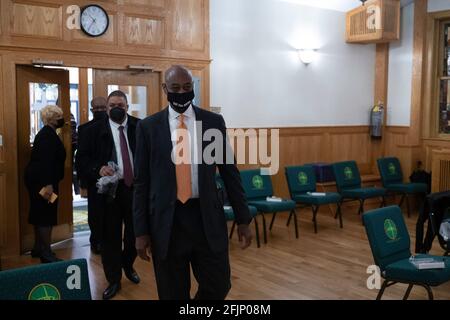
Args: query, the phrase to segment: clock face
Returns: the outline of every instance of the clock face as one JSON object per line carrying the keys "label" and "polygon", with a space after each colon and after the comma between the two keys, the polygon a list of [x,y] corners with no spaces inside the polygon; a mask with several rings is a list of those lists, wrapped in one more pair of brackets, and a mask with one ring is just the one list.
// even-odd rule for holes
{"label": "clock face", "polygon": [[90,5],[83,8],[81,12],[80,22],[81,28],[86,34],[93,37],[97,37],[103,35],[107,31],[109,24],[109,17],[104,9],[97,5]]}

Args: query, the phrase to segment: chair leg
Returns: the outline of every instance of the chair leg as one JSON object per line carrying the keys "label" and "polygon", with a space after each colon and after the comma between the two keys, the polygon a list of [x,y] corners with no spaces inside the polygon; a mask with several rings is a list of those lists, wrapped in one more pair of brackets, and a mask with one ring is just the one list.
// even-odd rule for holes
{"label": "chair leg", "polygon": [[294,219],[295,233],[297,240],[299,236],[298,227],[297,217],[296,213],[295,208],[290,212],[292,212]]}
{"label": "chair leg", "polygon": [[314,231],[317,235],[317,213],[319,209],[319,206],[312,206],[313,217]]}
{"label": "chair leg", "polygon": [[382,296],[383,295],[385,290],[388,285],[388,280],[384,280],[384,281],[376,298],[376,300],[381,300]]}
{"label": "chair leg", "polygon": [[402,205],[404,201],[405,197],[405,194],[402,194],[400,201],[398,206],[401,207],[402,207]]}
{"label": "chair leg", "polygon": [[291,219],[293,215],[293,213],[291,212],[288,218],[286,226],[288,227],[290,224]]}
{"label": "chair leg", "polygon": [[359,200],[360,204],[358,212],[359,215],[362,215],[364,212],[364,201],[366,200],[360,199]]}
{"label": "chair leg", "polygon": [[380,207],[381,208],[386,206],[386,200],[385,196],[382,196],[382,201]]}
{"label": "chair leg", "polygon": [[259,230],[258,221],[257,222],[257,218],[256,215],[254,219],[255,229],[255,235],[258,249],[259,248],[260,248]]}
{"label": "chair leg", "polygon": [[429,301],[430,300],[434,300],[434,298],[432,290],[429,285],[422,284],[424,285],[421,285],[425,288],[428,294]]}
{"label": "chair leg", "polygon": [[263,221],[263,231],[264,243],[267,244],[267,236],[266,225],[266,221],[265,217],[263,213],[260,213],[262,217]]}
{"label": "chair leg", "polygon": [[408,219],[411,215],[411,211],[410,206],[409,196],[410,195],[406,194],[406,199],[407,209]]}
{"label": "chair leg", "polygon": [[272,230],[273,224],[275,220],[277,212],[274,212],[273,214],[269,228],[270,232]]}
{"label": "chair leg", "polygon": [[[342,200],[338,202],[337,205],[337,209],[339,209],[339,211],[343,202]],[[338,210],[336,210],[336,212],[334,218],[337,219],[338,215]]]}
{"label": "chair leg", "polygon": [[232,239],[232,235],[233,235],[236,224],[236,221],[233,221],[233,222],[229,236],[229,239]]}
{"label": "chair leg", "polygon": [[403,298],[403,300],[407,300],[409,297],[411,291],[414,285],[413,284],[409,284],[409,285],[405,294]]}
{"label": "chair leg", "polygon": [[342,229],[343,227],[343,223],[341,207],[341,203],[338,203],[337,206],[335,220],[337,215],[337,217],[339,217],[340,228]]}

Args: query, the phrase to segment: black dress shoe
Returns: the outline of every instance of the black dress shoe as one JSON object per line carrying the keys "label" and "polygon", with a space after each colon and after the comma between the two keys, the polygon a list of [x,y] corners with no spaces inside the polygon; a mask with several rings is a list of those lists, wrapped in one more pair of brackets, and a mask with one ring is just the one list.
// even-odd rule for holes
{"label": "black dress shoe", "polygon": [[94,254],[98,255],[101,254],[101,245],[99,244],[91,244],[91,250]]}
{"label": "black dress shoe", "polygon": [[131,269],[125,270],[124,269],[126,277],[132,282],[136,284],[138,284],[140,282],[140,278],[136,271],[132,268]]}
{"label": "black dress shoe", "polygon": [[40,256],[41,263],[51,263],[63,261],[63,260],[56,257],[55,255],[51,254],[45,254]]}
{"label": "black dress shoe", "polygon": [[109,300],[112,298],[120,291],[121,287],[121,285],[119,281],[118,283],[114,283],[109,285],[105,290],[103,293],[103,300]]}

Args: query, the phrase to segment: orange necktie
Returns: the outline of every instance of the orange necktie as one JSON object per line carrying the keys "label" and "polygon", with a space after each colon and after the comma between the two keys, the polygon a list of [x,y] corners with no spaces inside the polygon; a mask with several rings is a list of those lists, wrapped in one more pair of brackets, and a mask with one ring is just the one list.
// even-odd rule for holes
{"label": "orange necktie", "polygon": [[[191,166],[189,137],[187,135],[187,128],[184,122],[185,117],[182,113],[179,117],[180,121],[178,129],[185,129],[183,130],[177,132],[176,156],[188,161],[177,161],[176,164],[177,196],[178,200],[185,204],[192,196],[191,175]],[[188,154],[183,154],[184,151]]]}

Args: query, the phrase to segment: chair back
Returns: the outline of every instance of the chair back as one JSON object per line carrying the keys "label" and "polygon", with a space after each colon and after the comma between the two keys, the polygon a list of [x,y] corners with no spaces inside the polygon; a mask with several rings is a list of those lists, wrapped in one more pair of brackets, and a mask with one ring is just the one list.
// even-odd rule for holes
{"label": "chair back", "polygon": [[255,169],[253,170],[244,170],[240,172],[243,186],[248,200],[264,200],[268,197],[273,196],[273,189],[271,179],[269,175],[262,175],[260,169]]}
{"label": "chair back", "polygon": [[77,260],[65,261],[53,263],[36,265],[18,269],[8,270],[0,272],[0,300],[92,300],[86,259],[79,259]]}
{"label": "chair back", "polygon": [[403,175],[401,167],[400,162],[398,158],[392,157],[387,158],[381,158],[377,160],[377,163],[380,174],[383,187],[387,187],[390,183],[391,184],[403,183]]}
{"label": "chair back", "polygon": [[410,238],[400,207],[396,206],[391,206],[369,211],[363,215],[363,219],[367,235],[375,263],[379,266],[382,271],[390,264],[400,260],[408,258],[411,256],[410,245]]}
{"label": "chair back", "polygon": [[357,165],[355,161],[346,161],[344,162],[339,162],[332,165],[336,181],[336,184],[338,192],[342,190],[360,188],[361,186],[361,179],[359,170]]}
{"label": "chair back", "polygon": [[316,178],[314,168],[311,166],[306,165],[304,166],[290,166],[285,168],[285,173],[291,198],[296,195],[301,194],[308,192],[316,192]]}

